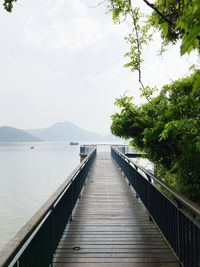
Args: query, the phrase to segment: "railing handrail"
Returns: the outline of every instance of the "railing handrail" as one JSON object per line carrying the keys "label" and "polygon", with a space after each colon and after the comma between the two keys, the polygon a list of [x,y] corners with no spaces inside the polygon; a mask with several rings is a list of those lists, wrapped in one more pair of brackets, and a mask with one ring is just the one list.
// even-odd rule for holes
{"label": "railing handrail", "polygon": [[93,149],[93,150],[72,172],[58,188],[49,198],[42,206],[31,218],[8,243],[4,246],[0,252],[0,267],[5,265],[8,261],[10,263],[15,255],[18,253],[24,244],[31,236],[44,219],[47,214],[52,211],[53,208],[56,204],[58,200],[67,189],[77,176],[78,174],[85,165],[92,155],[95,149]]}
{"label": "railing handrail", "polygon": [[108,146],[115,147],[113,146],[122,147],[129,147],[131,146],[124,144],[126,145],[122,144],[108,143],[97,143],[93,144],[89,143],[91,144],[82,144],[79,146],[90,146],[88,147],[92,146],[96,146],[94,147],[101,146]]}
{"label": "railing handrail", "polygon": [[136,163],[125,155],[118,151],[117,149],[113,148],[118,154],[128,162],[134,165],[135,169],[138,169],[142,171],[146,176],[154,181],[160,185],[164,188],[170,193],[171,193],[174,198],[178,201],[178,204],[181,204],[188,208],[193,213],[198,216],[200,216],[200,207],[196,204],[182,195],[183,194],[178,193],[168,185],[162,181],[162,180],[155,176],[144,168],[138,164]]}

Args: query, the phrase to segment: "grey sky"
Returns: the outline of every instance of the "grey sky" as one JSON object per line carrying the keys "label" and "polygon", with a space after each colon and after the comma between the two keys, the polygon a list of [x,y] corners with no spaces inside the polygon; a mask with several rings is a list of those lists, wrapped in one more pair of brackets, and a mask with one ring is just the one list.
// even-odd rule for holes
{"label": "grey sky", "polygon": [[[68,120],[86,129],[102,133],[108,133],[110,124],[110,116],[115,110],[114,99],[127,91],[134,96],[137,103],[141,102],[138,90],[137,74],[131,73],[128,69],[124,69],[123,65],[126,61],[123,55],[128,49],[123,38],[129,29],[127,25],[113,25],[110,15],[106,15],[105,5],[97,8],[89,8],[98,2],[91,0],[58,0],[54,1],[48,0],[43,1],[39,0],[18,0],[12,13],[8,14],[0,7],[0,34],[1,38],[0,49],[0,125],[8,125],[24,129],[46,127],[57,122]],[[188,66],[194,63],[195,56],[180,58],[177,46],[172,48],[162,57],[155,57],[159,46],[157,36],[154,45],[145,49],[145,62],[143,66],[144,83],[159,86],[188,73]]]}

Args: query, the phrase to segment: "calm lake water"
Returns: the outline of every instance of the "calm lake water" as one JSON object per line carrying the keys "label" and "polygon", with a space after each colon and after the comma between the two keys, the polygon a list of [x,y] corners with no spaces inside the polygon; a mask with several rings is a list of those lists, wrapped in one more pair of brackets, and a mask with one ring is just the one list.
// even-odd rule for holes
{"label": "calm lake water", "polygon": [[[71,146],[66,142],[39,142],[37,143],[0,143],[0,249],[19,231],[52,194],[77,166],[80,162],[79,153],[79,146]],[[148,169],[152,169],[148,161],[136,159],[137,163],[142,165]],[[98,151],[102,151],[106,152],[110,149],[106,146],[98,147]],[[35,147],[34,149],[30,149],[31,145]]]}
{"label": "calm lake water", "polygon": [[[68,142],[53,143],[40,142],[36,143],[0,143],[0,250],[20,229],[51,195],[80,162],[79,155],[79,146],[70,146]],[[35,149],[30,149],[31,145],[35,147]]]}

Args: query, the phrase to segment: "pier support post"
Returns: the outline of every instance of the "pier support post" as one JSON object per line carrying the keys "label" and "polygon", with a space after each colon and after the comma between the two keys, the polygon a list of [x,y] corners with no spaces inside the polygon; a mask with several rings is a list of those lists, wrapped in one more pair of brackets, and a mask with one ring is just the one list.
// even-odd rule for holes
{"label": "pier support post", "polygon": [[88,156],[85,154],[79,154],[80,158],[80,162],[81,162]]}

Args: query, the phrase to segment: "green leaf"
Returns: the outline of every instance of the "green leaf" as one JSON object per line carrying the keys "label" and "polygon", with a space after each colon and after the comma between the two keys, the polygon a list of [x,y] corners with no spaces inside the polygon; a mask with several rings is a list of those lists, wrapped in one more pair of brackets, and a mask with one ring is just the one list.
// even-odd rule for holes
{"label": "green leaf", "polygon": [[193,91],[191,92],[196,93],[198,91],[200,91],[200,77],[198,77],[198,78],[194,83],[193,87]]}
{"label": "green leaf", "polygon": [[195,41],[198,40],[198,37],[200,33],[200,26],[197,27],[193,28],[187,36],[185,33],[183,40],[182,39],[181,51],[181,55],[185,54],[186,52],[190,52],[192,47],[194,46],[194,43],[196,48],[196,44]]}
{"label": "green leaf", "polygon": [[164,37],[166,38],[168,34],[168,31],[169,27],[167,22],[165,22],[161,24],[161,26],[163,33]]}

